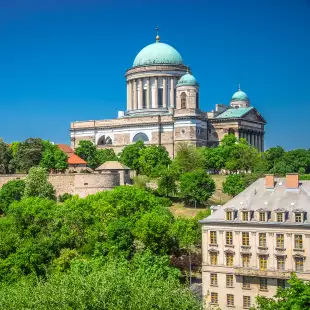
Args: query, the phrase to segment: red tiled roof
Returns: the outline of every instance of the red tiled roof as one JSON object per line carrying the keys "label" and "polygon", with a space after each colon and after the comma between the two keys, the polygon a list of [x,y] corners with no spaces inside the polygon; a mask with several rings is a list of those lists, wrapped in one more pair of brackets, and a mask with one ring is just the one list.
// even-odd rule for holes
{"label": "red tiled roof", "polygon": [[73,149],[68,145],[66,144],[57,144],[57,147],[69,156],[73,155],[74,153]]}
{"label": "red tiled roof", "polygon": [[87,162],[78,156],[79,155],[73,154],[72,156],[68,158],[68,164],[87,164]]}

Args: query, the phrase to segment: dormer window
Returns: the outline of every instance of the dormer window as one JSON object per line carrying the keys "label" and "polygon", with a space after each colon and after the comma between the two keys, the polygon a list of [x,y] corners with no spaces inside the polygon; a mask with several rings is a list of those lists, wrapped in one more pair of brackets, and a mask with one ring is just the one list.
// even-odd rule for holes
{"label": "dormer window", "polygon": [[265,222],[267,217],[266,216],[266,212],[259,212],[259,221],[261,221]]}
{"label": "dormer window", "polygon": [[277,215],[277,222],[283,222],[284,216],[283,217],[283,212],[278,212]]}
{"label": "dormer window", "polygon": [[245,221],[249,221],[249,211],[243,211],[242,214],[242,220]]}
{"label": "dormer window", "polygon": [[226,220],[230,221],[233,220],[233,212],[231,211],[226,211]]}
{"label": "dormer window", "polygon": [[295,214],[295,222],[300,223],[303,221],[303,214],[300,212],[296,213]]}

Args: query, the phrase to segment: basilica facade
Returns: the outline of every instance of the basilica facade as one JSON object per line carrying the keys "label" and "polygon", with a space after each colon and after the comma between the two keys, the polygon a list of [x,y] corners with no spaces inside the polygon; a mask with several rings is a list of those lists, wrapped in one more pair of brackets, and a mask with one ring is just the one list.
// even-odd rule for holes
{"label": "basilica facade", "polygon": [[198,146],[217,146],[225,134],[232,133],[238,138],[244,138],[260,151],[264,150],[264,127],[266,123],[264,119],[255,108],[251,106],[248,96],[240,89],[233,95],[229,105],[216,104],[215,109],[210,112],[200,110],[199,85],[189,68],[185,66],[180,53],[170,45],[160,42],[160,38],[157,33],[156,42],[145,47],[138,53],[131,68],[126,71],[127,93],[127,111],[118,111],[118,118],[107,120],[76,121],[71,123],[70,134],[72,148],[76,148],[81,140],[90,140],[99,148],[113,148],[117,154],[127,145],[142,140],[147,145],[164,145],[171,157],[175,156],[178,143],[186,143]]}

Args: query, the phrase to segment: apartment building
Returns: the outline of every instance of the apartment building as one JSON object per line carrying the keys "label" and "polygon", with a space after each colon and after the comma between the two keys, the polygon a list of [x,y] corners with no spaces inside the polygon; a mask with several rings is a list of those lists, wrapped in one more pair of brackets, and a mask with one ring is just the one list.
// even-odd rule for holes
{"label": "apartment building", "polygon": [[269,297],[274,296],[279,286],[285,287],[292,273],[305,280],[310,280],[310,213],[310,181],[299,181],[298,174],[289,174],[284,178],[275,179],[273,175],[268,175],[264,178],[258,180],[237,196],[224,205],[214,207],[211,215],[201,221],[202,227],[202,245],[203,257],[202,266],[203,294],[207,305],[214,309],[249,309],[254,303],[257,295]]}

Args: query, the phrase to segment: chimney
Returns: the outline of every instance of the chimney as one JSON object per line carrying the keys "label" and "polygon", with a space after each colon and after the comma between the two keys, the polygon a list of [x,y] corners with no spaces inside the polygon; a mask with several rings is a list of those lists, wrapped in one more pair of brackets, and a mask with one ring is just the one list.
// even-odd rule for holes
{"label": "chimney", "polygon": [[266,174],[265,177],[265,185],[266,189],[273,189],[275,186],[274,175],[272,174]]}
{"label": "chimney", "polygon": [[287,189],[298,189],[299,187],[299,178],[298,173],[291,173],[286,175],[286,185]]}

